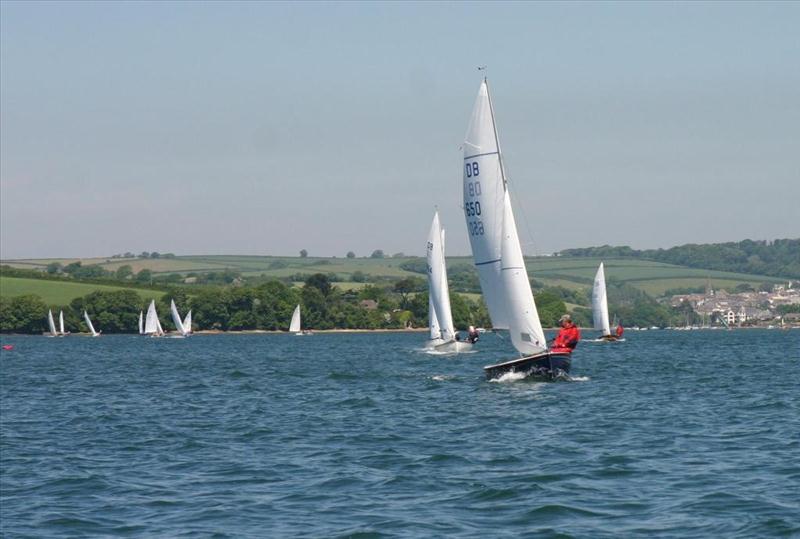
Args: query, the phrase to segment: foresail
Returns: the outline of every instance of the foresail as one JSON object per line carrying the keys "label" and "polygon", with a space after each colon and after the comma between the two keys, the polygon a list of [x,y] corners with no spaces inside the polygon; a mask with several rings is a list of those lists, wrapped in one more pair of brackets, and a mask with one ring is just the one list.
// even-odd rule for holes
{"label": "foresail", "polygon": [[301,318],[300,305],[298,304],[295,309],[293,313],[289,329],[290,332],[296,333],[301,331]]}
{"label": "foresail", "polygon": [[190,309],[187,314],[183,321],[183,324],[185,331],[187,334],[192,333],[192,313],[191,309]]}
{"label": "foresail", "polygon": [[442,241],[442,232],[439,221],[438,212],[436,212],[431,225],[427,245],[427,266],[429,278],[429,289],[433,307],[440,330],[440,337],[446,341],[454,340],[455,337],[447,287],[444,256]]}
{"label": "foresail", "polygon": [[519,240],[510,198],[507,192],[504,198],[504,209],[503,238],[501,255],[502,261],[502,280],[508,317],[509,333],[514,347],[521,353],[526,355],[539,353],[546,350],[547,344],[535,304]]}
{"label": "foresail", "polygon": [[601,262],[595,276],[593,288],[592,301],[594,330],[602,330],[603,335],[610,335],[610,330],[606,288],[604,270],[604,264]]}
{"label": "foresail", "polygon": [[174,300],[171,300],[170,310],[173,322],[178,332],[185,336],[186,332],[184,327],[178,311]]}
{"label": "foresail", "polygon": [[490,97],[486,80],[481,83],[463,145],[463,197],[465,216],[475,265],[477,269],[484,300],[489,311],[493,327],[497,329],[508,329],[508,318],[505,308],[503,292],[499,285],[501,278],[501,248],[503,209],[505,186]]}

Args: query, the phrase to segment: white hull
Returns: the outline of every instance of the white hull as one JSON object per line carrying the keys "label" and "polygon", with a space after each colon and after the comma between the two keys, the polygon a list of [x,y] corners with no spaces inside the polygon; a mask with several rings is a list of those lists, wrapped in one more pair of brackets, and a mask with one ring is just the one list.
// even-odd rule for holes
{"label": "white hull", "polygon": [[437,339],[435,340],[429,340],[426,344],[426,349],[440,353],[454,354],[468,352],[473,349],[473,344],[465,341],[448,341],[446,342],[441,339]]}

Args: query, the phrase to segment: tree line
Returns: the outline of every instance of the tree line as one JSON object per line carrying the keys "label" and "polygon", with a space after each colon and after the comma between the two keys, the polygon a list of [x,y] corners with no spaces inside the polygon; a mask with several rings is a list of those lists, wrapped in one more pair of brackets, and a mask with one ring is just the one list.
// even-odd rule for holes
{"label": "tree line", "polygon": [[737,242],[710,244],[688,244],[665,249],[635,250],[627,246],[605,246],[564,250],[558,253],[561,256],[608,258],[631,258],[644,259],[696,268],[788,278],[800,279],[800,239],[777,239],[773,241],[763,241],[745,240]]}

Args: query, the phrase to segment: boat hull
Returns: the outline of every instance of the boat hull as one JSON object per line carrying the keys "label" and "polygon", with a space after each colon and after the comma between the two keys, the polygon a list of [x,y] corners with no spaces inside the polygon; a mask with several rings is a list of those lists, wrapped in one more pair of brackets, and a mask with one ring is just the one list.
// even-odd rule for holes
{"label": "boat hull", "polygon": [[466,352],[472,350],[473,344],[468,342],[462,341],[450,341],[444,343],[433,346],[433,350],[437,352],[444,353],[459,353]]}
{"label": "boat hull", "polygon": [[615,335],[604,335],[600,337],[601,340],[609,342],[614,342],[620,340],[618,339],[620,338]]}
{"label": "boat hull", "polygon": [[569,374],[571,365],[571,353],[546,352],[524,357],[484,367],[485,374],[488,380],[498,378],[508,373],[524,373],[526,377],[554,380]]}

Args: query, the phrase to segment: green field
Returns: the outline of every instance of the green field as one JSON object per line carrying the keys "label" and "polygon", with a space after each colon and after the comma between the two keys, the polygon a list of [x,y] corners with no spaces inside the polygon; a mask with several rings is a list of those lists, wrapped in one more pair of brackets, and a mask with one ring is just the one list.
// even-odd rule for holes
{"label": "green field", "polygon": [[[239,272],[246,276],[261,276],[284,278],[297,274],[327,273],[334,274],[337,285],[344,289],[359,289],[365,284],[351,281],[353,273],[357,271],[367,275],[368,282],[391,280],[412,276],[423,277],[425,275],[401,269],[400,265],[415,258],[409,257],[375,259],[371,258],[343,258],[210,255],[150,259],[112,259],[108,258],[80,259],[84,265],[98,264],[111,271],[127,263],[136,272],[146,268],[157,274],[179,273],[184,275],[193,272],[202,273],[227,270]],[[636,287],[656,297],[673,288],[704,287],[707,283],[716,288],[726,288],[730,290],[743,283],[756,287],[761,284],[784,282],[779,278],[691,268],[644,260],[624,258],[604,260],[607,279],[621,281]],[[545,286],[561,286],[572,289],[590,288],[600,259],[581,257],[538,257],[525,259],[530,275]],[[49,263],[56,262],[66,265],[79,259],[38,259],[34,260],[14,260],[1,262],[19,268],[44,269]],[[471,257],[447,257],[448,266],[461,265],[473,266]],[[62,283],[56,283],[51,286],[59,287]]]}
{"label": "green field", "polygon": [[75,282],[51,281],[45,280],[0,276],[0,297],[12,297],[21,295],[34,294],[42,298],[49,305],[67,305],[74,299],[88,294],[95,291],[134,290],[145,300],[160,298],[163,292],[153,290],[137,289]]}

